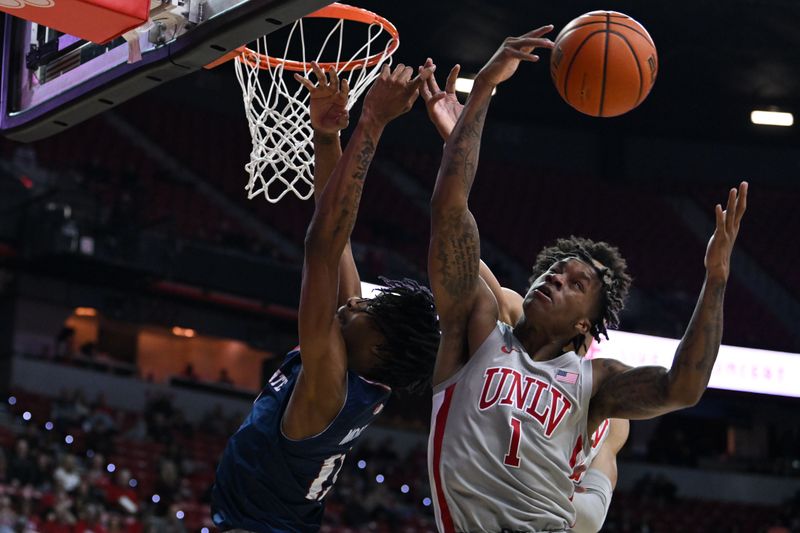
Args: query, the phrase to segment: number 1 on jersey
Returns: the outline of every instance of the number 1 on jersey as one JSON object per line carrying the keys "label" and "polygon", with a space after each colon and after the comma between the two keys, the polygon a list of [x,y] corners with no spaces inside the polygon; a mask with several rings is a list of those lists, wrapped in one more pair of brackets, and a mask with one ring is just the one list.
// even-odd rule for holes
{"label": "number 1 on jersey", "polygon": [[521,437],[521,422],[518,418],[510,417],[510,424],[512,428],[512,432],[508,451],[503,460],[504,464],[510,466],[518,468],[520,466],[519,449]]}
{"label": "number 1 on jersey", "polygon": [[335,483],[345,458],[345,454],[337,454],[327,458],[322,465],[319,474],[312,483],[306,496],[306,499],[320,501],[326,496]]}

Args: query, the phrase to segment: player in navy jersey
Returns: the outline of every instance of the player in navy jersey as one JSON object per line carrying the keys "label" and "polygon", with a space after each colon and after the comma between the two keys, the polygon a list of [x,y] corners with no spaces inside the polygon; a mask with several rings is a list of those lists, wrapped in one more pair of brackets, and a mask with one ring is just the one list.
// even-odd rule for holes
{"label": "player in navy jersey", "polygon": [[363,431],[381,411],[392,389],[421,389],[429,384],[439,339],[438,323],[430,291],[413,281],[384,281],[385,286],[374,299],[362,299],[358,275],[348,241],[355,221],[364,181],[382,130],[392,120],[412,108],[419,86],[433,71],[426,67],[412,80],[413,69],[399,65],[392,71],[386,65],[364,100],[361,117],[343,154],[339,142],[339,131],[347,126],[347,82],[314,66],[318,84],[299,79],[311,92],[311,115],[315,148],[315,211],[307,232],[299,310],[300,349],[291,352],[256,400],[251,411],[239,430],[230,438],[219,464],[212,494],[212,518],[218,529],[266,532],[302,532],[319,530],[325,501],[348,452]]}

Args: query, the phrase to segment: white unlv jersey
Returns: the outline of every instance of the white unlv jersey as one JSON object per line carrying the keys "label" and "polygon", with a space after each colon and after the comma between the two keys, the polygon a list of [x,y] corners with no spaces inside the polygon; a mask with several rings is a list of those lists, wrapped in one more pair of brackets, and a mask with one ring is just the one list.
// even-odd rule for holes
{"label": "white unlv jersey", "polygon": [[571,351],[548,361],[533,362],[507,324],[499,323],[463,368],[449,379],[434,388],[432,422],[429,444],[429,469],[438,528],[443,532],[567,531],[575,520],[575,510],[571,502],[574,488],[571,476],[579,458],[585,457],[591,444],[585,436],[588,408],[592,387],[592,364]]}

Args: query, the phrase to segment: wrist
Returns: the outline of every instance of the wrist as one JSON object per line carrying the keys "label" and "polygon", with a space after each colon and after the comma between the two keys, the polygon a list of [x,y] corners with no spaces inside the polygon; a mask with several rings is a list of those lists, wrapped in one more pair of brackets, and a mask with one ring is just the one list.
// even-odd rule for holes
{"label": "wrist", "polygon": [[315,143],[324,144],[331,144],[339,140],[340,136],[340,131],[332,132],[327,132],[315,130],[313,132],[313,139]]}
{"label": "wrist", "polygon": [[481,89],[485,90],[492,91],[496,88],[498,84],[488,78],[488,76],[482,72],[479,72],[474,81],[471,93]]}
{"label": "wrist", "polygon": [[363,108],[359,122],[362,126],[374,131],[382,131],[388,122],[388,121],[378,116],[368,108]]}

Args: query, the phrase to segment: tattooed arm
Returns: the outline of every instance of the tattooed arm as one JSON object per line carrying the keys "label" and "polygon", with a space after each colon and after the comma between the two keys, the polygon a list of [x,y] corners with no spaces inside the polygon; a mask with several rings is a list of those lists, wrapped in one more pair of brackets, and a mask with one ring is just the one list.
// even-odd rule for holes
{"label": "tattooed arm", "polygon": [[730,189],[726,211],[718,204],[715,209],[716,229],[709,242],[705,257],[706,277],[692,318],[675,354],[671,368],[667,370],[660,367],[646,367],[630,368],[614,360],[598,359],[593,362],[595,392],[590,404],[588,427],[594,427],[605,418],[647,419],[696,404],[707,387],[720,345],[722,334],[724,293],[730,271],[730,258],[746,206],[748,184],[744,181],[738,189]]}
{"label": "tattooed arm", "polygon": [[365,178],[379,139],[386,124],[409,109],[417,96],[418,86],[430,72],[425,70],[415,79],[411,80],[412,69],[399,65],[392,73],[386,65],[365,99],[361,116],[348,144],[317,201],[305,240],[305,253],[298,318],[299,335],[303,365],[282,421],[283,431],[292,439],[304,438],[322,431],[338,413],[346,397],[347,352],[336,313],[340,261],[355,222]]}
{"label": "tattooed arm", "polygon": [[[312,69],[318,81],[317,86],[297,72],[294,78],[308,89],[310,97],[310,120],[313,131],[314,163],[314,202],[319,202],[328,179],[342,155],[340,132],[348,126],[349,116],[347,108],[349,85],[346,78],[340,81],[334,69],[324,72],[316,62],[312,62]],[[352,253],[349,238],[340,259],[339,270],[337,306],[344,305],[349,297],[362,297],[360,278]]]}
{"label": "tattooed arm", "polygon": [[442,334],[433,380],[434,385],[441,383],[458,371],[493,329],[498,316],[497,300],[479,275],[480,265],[480,248],[478,228],[467,202],[477,166],[481,135],[492,92],[496,86],[512,76],[521,61],[537,61],[538,57],[531,53],[535,46],[552,47],[552,42],[540,37],[553,29],[549,25],[517,38],[508,38],[477,76],[470,96],[447,139],[431,202],[431,234],[428,263],[429,277],[440,319]]}

